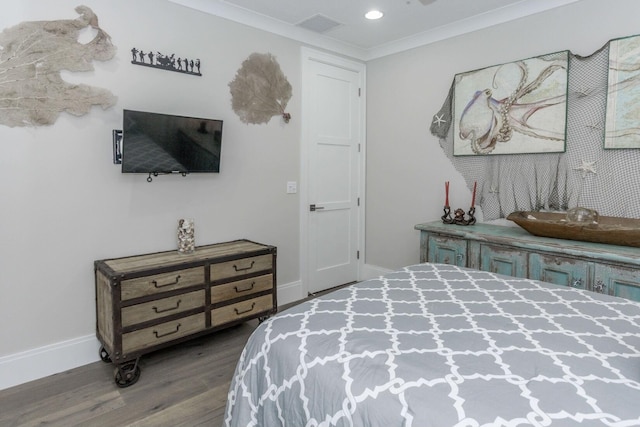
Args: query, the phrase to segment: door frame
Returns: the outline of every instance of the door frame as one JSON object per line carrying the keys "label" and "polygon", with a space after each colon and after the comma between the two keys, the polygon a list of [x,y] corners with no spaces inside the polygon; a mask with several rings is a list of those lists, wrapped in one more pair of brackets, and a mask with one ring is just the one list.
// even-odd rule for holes
{"label": "door frame", "polygon": [[309,146],[311,142],[309,121],[307,118],[312,110],[309,104],[309,92],[311,77],[309,70],[309,63],[318,62],[358,73],[360,82],[360,100],[361,104],[359,122],[361,139],[360,144],[360,154],[358,158],[358,195],[360,203],[357,215],[358,221],[357,228],[359,257],[357,261],[357,280],[361,280],[363,272],[365,257],[365,231],[366,147],[366,63],[351,60],[306,47],[301,47],[301,99],[301,135],[300,158],[300,270],[302,298],[306,298],[309,292],[309,250],[311,242],[309,240],[309,168],[308,163],[310,150]]}

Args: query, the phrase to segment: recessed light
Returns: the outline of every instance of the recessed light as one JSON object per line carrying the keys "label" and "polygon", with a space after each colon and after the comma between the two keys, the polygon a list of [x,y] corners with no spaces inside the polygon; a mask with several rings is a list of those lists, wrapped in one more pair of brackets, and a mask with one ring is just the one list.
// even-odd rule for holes
{"label": "recessed light", "polygon": [[382,18],[384,15],[381,11],[377,10],[371,10],[365,14],[365,17],[370,20],[376,20]]}

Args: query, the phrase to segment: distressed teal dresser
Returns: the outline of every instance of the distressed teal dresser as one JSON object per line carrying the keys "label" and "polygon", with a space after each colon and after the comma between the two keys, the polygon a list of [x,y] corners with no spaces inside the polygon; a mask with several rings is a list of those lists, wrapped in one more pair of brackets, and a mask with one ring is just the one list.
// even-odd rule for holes
{"label": "distressed teal dresser", "polygon": [[428,262],[450,264],[519,277],[529,278],[562,285],[585,289],[640,301],[640,248],[600,244],[577,241],[537,237],[520,228],[488,224],[478,224],[471,226],[446,225],[439,221],[415,225],[415,229],[420,230],[420,262]]}

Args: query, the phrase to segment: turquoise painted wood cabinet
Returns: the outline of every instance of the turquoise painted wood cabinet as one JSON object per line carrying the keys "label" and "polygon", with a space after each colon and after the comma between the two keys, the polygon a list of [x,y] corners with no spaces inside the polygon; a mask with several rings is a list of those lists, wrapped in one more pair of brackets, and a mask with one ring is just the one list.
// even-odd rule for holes
{"label": "turquoise painted wood cabinet", "polygon": [[449,264],[518,277],[529,278],[571,287],[579,288],[640,301],[640,248],[600,244],[533,236],[521,228],[488,224],[478,224],[471,226],[446,225],[439,221],[415,225],[415,229],[420,230],[420,261]]}

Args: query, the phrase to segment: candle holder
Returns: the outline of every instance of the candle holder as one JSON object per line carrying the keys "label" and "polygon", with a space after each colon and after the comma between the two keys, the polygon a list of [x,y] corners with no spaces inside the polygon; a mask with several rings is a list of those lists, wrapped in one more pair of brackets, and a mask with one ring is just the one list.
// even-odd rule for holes
{"label": "candle holder", "polygon": [[444,215],[440,218],[444,224],[449,224],[462,225],[466,226],[475,224],[476,220],[475,215],[475,207],[471,207],[466,215],[464,210],[458,207],[454,212],[454,217],[451,216],[451,208],[448,206],[444,206]]}

